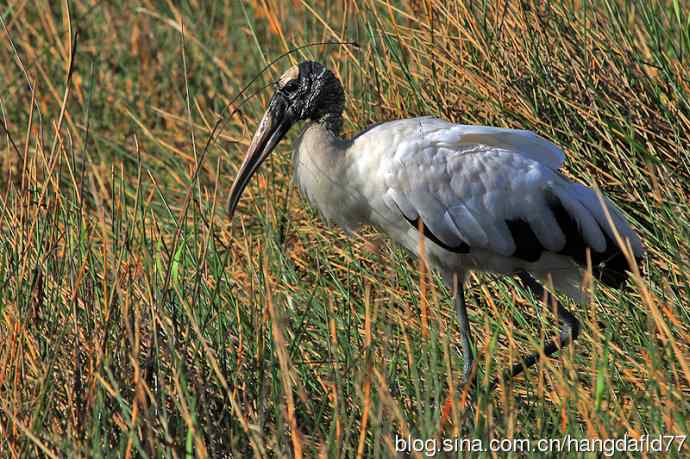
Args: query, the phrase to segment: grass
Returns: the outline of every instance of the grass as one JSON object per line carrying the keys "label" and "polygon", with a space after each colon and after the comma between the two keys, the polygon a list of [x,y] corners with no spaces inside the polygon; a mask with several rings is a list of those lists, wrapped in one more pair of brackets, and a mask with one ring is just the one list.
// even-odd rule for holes
{"label": "grass", "polygon": [[[690,274],[690,207],[689,4],[684,1],[451,2],[357,1],[324,6],[313,1],[115,2],[15,0],[0,8],[0,418],[1,457],[292,457],[394,457],[396,436],[430,439],[612,438],[687,434],[690,421]],[[462,368],[452,304],[438,280],[368,227],[352,238],[326,224],[301,200],[291,183],[289,143],[285,141],[246,191],[232,226],[222,210],[227,191],[271,90],[262,90],[231,116],[223,109],[264,65],[290,48],[311,42],[356,40],[360,47],[318,45],[295,52],[264,73],[255,87],[271,82],[291,64],[307,58],[323,61],[339,75],[348,94],[345,131],[349,135],[377,121],[431,113],[457,122],[529,128],[563,146],[568,156],[564,173],[588,185],[597,185],[622,208],[648,248],[643,278],[635,277],[623,293],[598,286],[590,306],[575,308],[584,332],[572,349],[490,394],[485,383],[556,330],[552,314],[536,315],[533,301],[516,282],[480,275],[470,278],[469,299],[483,384],[473,393],[474,410],[464,409],[458,383]],[[440,407],[450,396],[453,409],[446,420]],[[688,442],[679,453],[677,440],[669,455],[687,457]]]}

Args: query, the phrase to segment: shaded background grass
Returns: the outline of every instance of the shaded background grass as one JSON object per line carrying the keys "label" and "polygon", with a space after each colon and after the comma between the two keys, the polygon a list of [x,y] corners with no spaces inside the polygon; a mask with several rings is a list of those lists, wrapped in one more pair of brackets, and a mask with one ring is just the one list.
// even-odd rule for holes
{"label": "shaded background grass", "polygon": [[[343,2],[325,6],[311,1],[142,2],[46,1],[13,1],[0,8],[0,153],[0,454],[4,456],[268,456],[387,457],[395,454],[395,435],[437,439],[455,436],[475,438],[610,437],[687,433],[690,416],[688,301],[690,92],[687,72],[690,37],[688,2],[581,1],[556,4],[537,2]],[[485,383],[556,329],[552,313],[536,314],[533,300],[514,282],[481,275],[471,278],[469,297],[483,384],[474,394],[475,410],[465,410],[457,387],[463,364],[455,349],[458,335],[451,302],[438,280],[369,228],[352,238],[323,224],[316,212],[303,204],[290,182],[289,142],[284,141],[243,197],[232,226],[221,206],[271,89],[262,91],[230,117],[223,108],[269,61],[293,47],[311,42],[351,40],[361,46],[314,46],[290,55],[259,78],[257,88],[279,76],[290,64],[308,58],[323,61],[341,78],[348,96],[344,127],[347,135],[381,120],[429,114],[459,122],[531,129],[563,146],[568,155],[565,174],[589,185],[596,184],[622,208],[649,248],[644,277],[622,293],[598,286],[590,306],[575,308],[585,330],[573,350],[489,394]],[[440,408],[449,395],[455,402],[447,420]],[[217,134],[205,149],[216,122],[224,117]]]}

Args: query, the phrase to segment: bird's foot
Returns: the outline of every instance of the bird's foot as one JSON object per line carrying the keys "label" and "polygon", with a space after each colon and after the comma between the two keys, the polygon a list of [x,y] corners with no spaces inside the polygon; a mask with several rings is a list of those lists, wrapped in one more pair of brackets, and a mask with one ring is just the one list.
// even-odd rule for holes
{"label": "bird's foot", "polygon": [[460,384],[457,391],[449,394],[441,408],[440,425],[440,431],[444,431],[445,429],[456,416],[454,414],[454,405],[457,412],[458,420],[465,419],[472,419],[474,410],[474,403],[472,393],[474,386],[474,381],[470,380],[469,382]]}

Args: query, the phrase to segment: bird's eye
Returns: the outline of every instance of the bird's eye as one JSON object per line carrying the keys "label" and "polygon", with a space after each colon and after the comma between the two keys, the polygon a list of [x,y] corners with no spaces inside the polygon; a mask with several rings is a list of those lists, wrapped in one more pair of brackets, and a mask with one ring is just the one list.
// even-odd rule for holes
{"label": "bird's eye", "polygon": [[285,92],[294,92],[298,87],[298,81],[295,79],[289,81],[283,86],[282,90]]}

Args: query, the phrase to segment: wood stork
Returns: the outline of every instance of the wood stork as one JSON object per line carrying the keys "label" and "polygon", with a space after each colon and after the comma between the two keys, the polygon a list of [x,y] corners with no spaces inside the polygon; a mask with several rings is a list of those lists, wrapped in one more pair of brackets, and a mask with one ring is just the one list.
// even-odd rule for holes
{"label": "wood stork", "polygon": [[[375,124],[349,140],[339,138],[345,98],[342,85],[334,74],[319,63],[307,61],[291,68],[276,83],[276,88],[230,191],[227,209],[231,220],[241,195],[256,170],[295,123],[302,120],[309,121],[294,145],[294,174],[304,196],[329,220],[351,232],[364,223],[378,228],[415,255],[424,250],[424,260],[440,273],[453,294],[461,334],[464,382],[469,382],[474,358],[463,287],[468,272],[474,270],[517,276],[537,298],[555,301],[537,280],[550,281],[553,287],[581,302],[585,299],[580,287],[589,259],[594,276],[607,285],[620,289],[630,268],[619,242],[639,261],[645,252],[642,243],[612,203],[583,185],[569,181],[558,172],[565,155],[556,145],[529,131],[491,127],[454,124],[428,116]],[[558,301],[555,308],[562,326],[558,342],[549,342],[543,351],[547,357],[574,340],[579,332],[579,321]],[[511,369],[506,376],[511,378],[538,361],[540,353],[533,354]]]}

